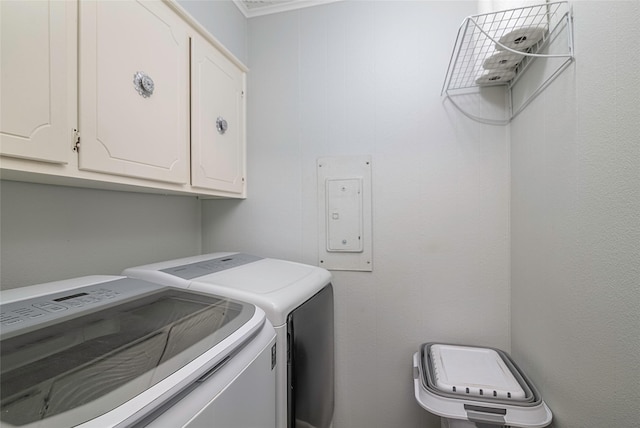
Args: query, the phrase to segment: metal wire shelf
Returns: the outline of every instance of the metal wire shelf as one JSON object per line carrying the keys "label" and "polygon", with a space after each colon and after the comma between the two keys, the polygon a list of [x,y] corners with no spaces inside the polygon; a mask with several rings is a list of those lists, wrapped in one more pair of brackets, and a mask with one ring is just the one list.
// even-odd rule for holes
{"label": "metal wire shelf", "polygon": [[[470,16],[464,20],[458,31],[441,94],[446,95],[456,108],[469,117],[480,122],[498,125],[507,124],[515,117],[563,71],[574,60],[572,10],[567,0]],[[454,100],[454,96],[461,93],[467,93],[474,88],[482,88],[492,86],[504,86],[508,92],[509,119],[498,119],[484,118],[467,111]],[[512,92],[514,86],[536,58],[550,58],[559,59],[552,72],[548,74],[534,91],[515,108]],[[566,34],[566,49],[561,48],[560,52],[548,53],[549,46],[562,33]]]}

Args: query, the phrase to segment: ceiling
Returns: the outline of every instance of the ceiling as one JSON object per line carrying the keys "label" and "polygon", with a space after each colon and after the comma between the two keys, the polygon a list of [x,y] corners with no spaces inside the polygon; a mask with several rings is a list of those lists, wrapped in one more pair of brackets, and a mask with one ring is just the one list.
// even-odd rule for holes
{"label": "ceiling", "polygon": [[313,6],[335,2],[340,0],[234,0],[234,2],[246,17],[252,17],[282,12]]}

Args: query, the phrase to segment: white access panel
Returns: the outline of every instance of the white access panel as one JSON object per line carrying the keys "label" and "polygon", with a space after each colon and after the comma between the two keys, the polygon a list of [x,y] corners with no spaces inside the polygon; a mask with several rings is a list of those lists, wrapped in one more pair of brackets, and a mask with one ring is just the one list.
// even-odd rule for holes
{"label": "white access panel", "polygon": [[362,192],[363,182],[362,177],[346,179],[326,179],[326,207],[328,216],[326,224],[327,252],[362,252],[363,248],[362,241],[363,223],[362,202],[363,196]]}
{"label": "white access panel", "polygon": [[319,266],[334,270],[372,271],[372,257],[371,160],[371,156],[357,156],[353,157],[330,157],[317,159],[318,184]]}

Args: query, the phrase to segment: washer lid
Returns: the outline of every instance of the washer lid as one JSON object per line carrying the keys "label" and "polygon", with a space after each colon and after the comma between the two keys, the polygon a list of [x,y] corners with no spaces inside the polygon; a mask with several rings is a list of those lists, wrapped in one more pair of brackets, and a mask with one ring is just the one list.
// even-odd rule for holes
{"label": "washer lid", "polygon": [[257,308],[253,305],[126,278],[4,304],[1,311],[14,328],[3,333],[0,349],[2,361],[0,384],[0,418],[3,424],[21,426],[42,423],[49,427],[76,426],[105,414],[146,392],[213,349],[220,349],[208,360],[223,359],[247,340],[246,333],[230,341],[255,318]]}
{"label": "washer lid", "polygon": [[487,395],[495,397],[521,400],[526,398],[525,392],[498,353],[493,349],[439,344],[434,344],[430,349],[435,385],[440,391],[451,392],[466,395],[483,396]]}

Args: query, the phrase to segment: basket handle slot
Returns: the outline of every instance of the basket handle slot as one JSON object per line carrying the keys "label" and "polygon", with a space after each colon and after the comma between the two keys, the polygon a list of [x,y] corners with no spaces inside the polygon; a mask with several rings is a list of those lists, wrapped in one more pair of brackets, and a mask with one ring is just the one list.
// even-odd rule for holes
{"label": "basket handle slot", "polygon": [[464,404],[464,408],[467,414],[468,420],[474,422],[480,422],[504,425],[505,423],[505,417],[507,410],[503,408],[496,408]]}

